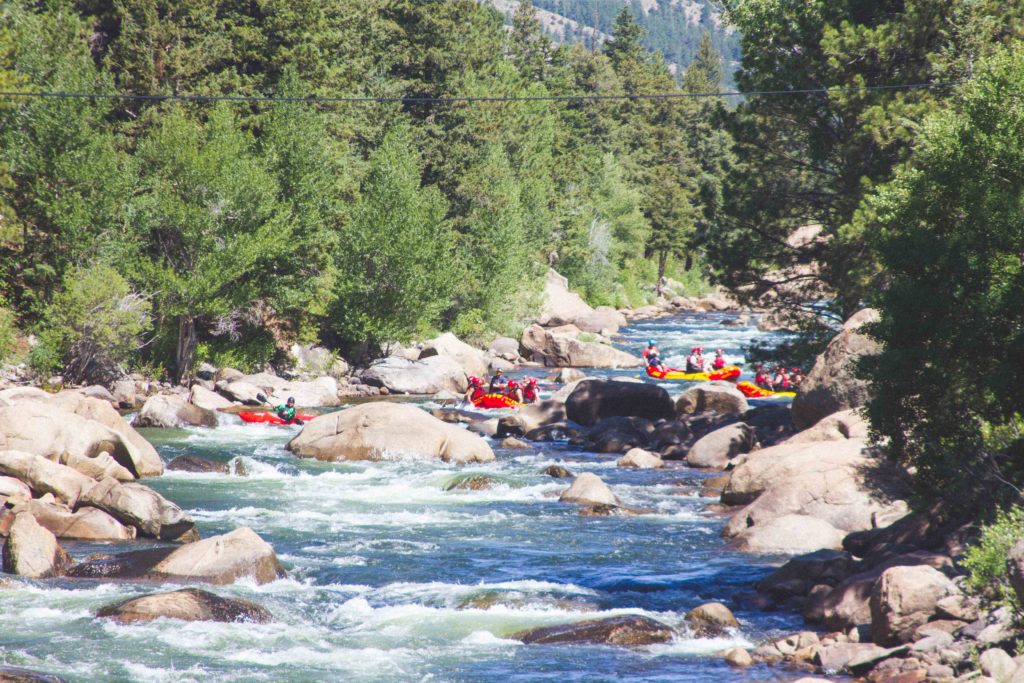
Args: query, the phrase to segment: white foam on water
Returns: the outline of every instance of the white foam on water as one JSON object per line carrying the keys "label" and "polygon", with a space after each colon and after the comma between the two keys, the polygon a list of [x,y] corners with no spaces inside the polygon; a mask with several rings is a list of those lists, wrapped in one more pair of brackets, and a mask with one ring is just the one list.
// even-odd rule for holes
{"label": "white foam on water", "polygon": [[252,663],[271,667],[294,666],[321,666],[339,670],[354,674],[401,674],[405,672],[404,666],[414,659],[414,653],[405,648],[383,649],[370,647],[366,648],[352,648],[334,647],[324,650],[305,647],[294,647],[281,650],[244,649],[227,653],[225,657],[228,661]]}
{"label": "white foam on water", "polygon": [[485,646],[518,647],[523,645],[522,642],[510,639],[500,638],[488,631],[474,631],[460,641],[463,644],[475,646]]}
{"label": "white foam on water", "polygon": [[178,669],[172,664],[165,667],[153,667],[137,662],[126,662],[122,661],[122,665],[130,676],[131,680],[146,683],[201,683],[211,679],[212,675],[199,665],[194,665],[186,669]]}
{"label": "white foam on water", "polygon": [[751,648],[755,645],[738,633],[733,636],[722,636],[711,638],[694,638],[678,637],[668,643],[651,645],[644,648],[646,652],[658,657],[669,656],[697,656],[714,654],[733,647]]}

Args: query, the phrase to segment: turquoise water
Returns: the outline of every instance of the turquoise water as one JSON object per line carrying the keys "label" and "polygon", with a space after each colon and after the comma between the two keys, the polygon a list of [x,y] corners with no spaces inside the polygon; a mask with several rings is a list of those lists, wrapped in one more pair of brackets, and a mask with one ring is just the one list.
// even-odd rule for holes
{"label": "turquoise water", "polygon": [[[194,623],[160,620],[144,626],[121,626],[93,618],[94,611],[107,603],[159,589],[161,585],[57,580],[0,587],[0,609],[6,625],[0,638],[2,663],[53,672],[75,681],[716,681],[791,681],[800,675],[762,666],[740,671],[725,666],[713,653],[801,627],[796,616],[747,611],[733,601],[783,558],[755,557],[728,551],[718,534],[725,519],[703,510],[713,500],[679,494],[678,482],[711,475],[694,470],[628,471],[614,467],[614,457],[576,452],[564,444],[543,444],[536,450],[497,451],[498,462],[462,468],[408,460],[336,464],[297,460],[283,447],[299,428],[246,425],[226,414],[217,429],[145,430],[166,460],[185,454],[244,465],[249,475],[171,473],[147,482],[194,515],[204,537],[249,525],[274,546],[290,577],[260,587],[246,581],[212,591],[254,600],[270,608],[276,620],[266,625]],[[623,613],[645,614],[678,627],[682,636],[673,643],[634,650],[591,646],[525,646],[510,637],[522,629]],[[659,321],[624,330],[624,348],[639,348],[639,341],[655,335],[671,365],[697,341],[709,348],[724,346],[731,360],[739,360],[740,346],[761,334],[750,328],[726,328],[713,316]],[[576,507],[556,501],[568,483],[539,474],[552,463],[600,475],[628,505],[655,509],[655,514],[637,517],[583,518]],[[687,610],[710,599],[734,605],[742,630],[714,640],[689,637],[682,619]],[[467,472],[493,475],[500,485],[485,491],[443,491],[452,478]],[[113,548],[100,544],[67,544],[76,557]]]}

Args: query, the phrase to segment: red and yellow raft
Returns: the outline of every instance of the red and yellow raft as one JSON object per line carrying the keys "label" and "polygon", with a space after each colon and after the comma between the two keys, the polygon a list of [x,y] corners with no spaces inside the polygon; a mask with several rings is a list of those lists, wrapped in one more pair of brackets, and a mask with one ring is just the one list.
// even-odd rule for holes
{"label": "red and yellow raft", "polygon": [[696,381],[723,380],[730,380],[739,377],[741,373],[741,369],[736,366],[726,366],[722,369],[709,372],[691,373],[686,372],[680,369],[671,368],[663,372],[648,366],[646,369],[648,375],[654,379],[671,380]]}
{"label": "red and yellow raft", "polygon": [[789,391],[774,391],[763,388],[749,381],[741,381],[736,383],[736,388],[748,398],[772,398],[795,397],[797,392]]}
{"label": "red and yellow raft", "polygon": [[503,394],[494,393],[490,393],[473,399],[472,400],[474,407],[488,409],[500,409],[505,408],[518,409],[522,404],[514,399]]}
{"label": "red and yellow raft", "polygon": [[[251,423],[260,423],[274,425],[297,424],[296,422],[286,422],[279,417],[275,413],[268,411],[247,411],[237,413],[244,422]],[[297,413],[295,416],[296,420],[307,422],[317,417],[317,414],[301,414]]]}

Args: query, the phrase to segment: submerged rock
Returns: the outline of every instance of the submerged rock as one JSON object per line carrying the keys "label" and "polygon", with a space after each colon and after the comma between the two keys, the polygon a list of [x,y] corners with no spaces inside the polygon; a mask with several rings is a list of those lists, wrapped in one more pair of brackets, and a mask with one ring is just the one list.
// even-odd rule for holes
{"label": "submerged rock", "polygon": [[461,490],[472,490],[474,491],[492,489],[497,484],[497,480],[493,477],[485,475],[465,475],[456,478],[448,483],[442,488],[446,491]]}
{"label": "submerged rock", "polygon": [[730,628],[738,629],[740,624],[729,608],[720,602],[709,602],[698,606],[687,613],[685,619],[690,625],[698,636],[703,637],[717,635]]}
{"label": "submerged rock", "polygon": [[0,683],[66,683],[66,679],[54,675],[17,667],[0,666]]}
{"label": "submerged rock", "polygon": [[443,422],[414,406],[393,403],[373,402],[322,416],[306,424],[300,433],[288,443],[287,448],[299,456],[333,461],[354,460],[379,460],[389,456],[412,456],[462,464],[472,462],[489,462],[495,459],[492,449],[483,438],[457,426]]}
{"label": "submerged rock", "polygon": [[588,643],[623,646],[641,646],[668,642],[674,638],[675,632],[672,628],[656,620],[641,615],[624,615],[608,618],[584,621],[571,624],[537,628],[515,634],[512,638],[527,644],[557,644]]}
{"label": "submerged rock", "polygon": [[540,473],[556,478],[570,478],[574,476],[572,472],[563,466],[557,465],[549,465]]}
{"label": "submerged rock", "polygon": [[228,473],[229,469],[227,464],[215,462],[194,456],[178,456],[169,462],[167,466],[167,470],[200,473]]}
{"label": "submerged rock", "polygon": [[159,618],[169,618],[187,621],[241,622],[252,623],[269,623],[273,618],[267,609],[251,601],[234,598],[225,598],[203,590],[191,588],[182,590],[141,596],[103,607],[97,613],[98,617],[112,619],[120,623],[144,623]]}

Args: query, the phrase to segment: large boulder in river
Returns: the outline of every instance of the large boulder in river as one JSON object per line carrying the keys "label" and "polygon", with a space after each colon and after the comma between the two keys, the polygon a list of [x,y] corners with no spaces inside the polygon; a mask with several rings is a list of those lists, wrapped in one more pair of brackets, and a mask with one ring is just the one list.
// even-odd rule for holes
{"label": "large boulder in river", "polygon": [[134,526],[142,535],[162,540],[186,540],[196,537],[194,521],[179,507],[148,487],[135,483],[122,484],[111,478],[107,478],[92,486],[81,498],[81,502],[103,510],[124,524]]}
{"label": "large boulder in river", "polygon": [[582,473],[574,481],[570,487],[563,492],[559,498],[560,502],[572,503],[589,506],[613,506],[617,507],[622,504],[606,484],[597,475],[590,473]]}
{"label": "large boulder in river", "polygon": [[489,462],[495,459],[492,449],[484,439],[458,426],[441,421],[415,406],[381,402],[373,402],[321,416],[305,425],[300,433],[288,443],[287,448],[300,457],[310,457],[322,460],[379,460],[391,456],[410,456],[456,463]]}
{"label": "large boulder in river", "polygon": [[465,374],[483,377],[488,373],[488,363],[484,353],[460,340],[451,332],[443,334],[432,340],[425,342],[419,356],[420,361],[435,356],[445,356],[457,362],[463,369]]}
{"label": "large boulder in river", "polygon": [[497,420],[497,435],[502,437],[510,435],[515,436],[524,436],[548,426],[563,423],[567,419],[564,402],[552,399],[547,399],[538,403],[525,405],[514,413],[510,415],[505,415]]}
{"label": "large boulder in river", "polygon": [[526,358],[549,367],[633,368],[642,366],[643,362],[639,357],[619,350],[607,344],[580,340],[574,335],[554,330],[546,330],[538,325],[532,325],[524,330],[520,343],[522,355]]}
{"label": "large boulder in river", "polygon": [[16,478],[28,486],[37,497],[50,493],[70,507],[75,507],[81,497],[97,483],[94,479],[70,467],[50,460],[42,456],[15,450],[0,451],[0,474]]}
{"label": "large boulder in river", "polygon": [[197,426],[214,427],[218,424],[215,412],[187,402],[182,397],[175,395],[161,395],[153,396],[147,399],[140,413],[133,421],[133,427],[175,428],[189,426]]}
{"label": "large boulder in river", "polygon": [[71,576],[85,578],[134,579],[229,584],[241,578],[250,578],[260,585],[287,576],[272,547],[249,528],[241,527],[229,533],[175,547],[165,547],[132,551],[85,561],[75,566],[67,573]]}
{"label": "large boulder in river", "polygon": [[425,394],[432,395],[445,390],[463,394],[468,386],[467,374],[457,361],[447,356],[432,356],[422,360],[413,361],[397,357],[389,357],[374,363],[360,375],[362,381],[368,385],[385,388],[391,393]]}
{"label": "large boulder in river", "polygon": [[191,588],[181,590],[140,596],[106,606],[97,611],[97,617],[112,619],[122,624],[145,623],[161,617],[187,621],[239,622],[248,623],[268,623],[273,619],[267,609],[253,602],[234,598],[225,598],[203,590]]}
{"label": "large boulder in river", "polygon": [[794,423],[798,429],[806,429],[828,415],[864,405],[870,396],[867,381],[855,377],[856,365],[861,357],[878,353],[880,349],[878,342],[864,333],[861,327],[866,324],[876,322],[880,317],[875,309],[864,309],[854,315],[844,324],[843,328],[816,360],[812,368],[800,385],[800,390],[792,405]]}
{"label": "large boulder in river", "polygon": [[11,510],[14,515],[23,512],[31,514],[39,524],[59,538],[94,541],[123,541],[135,539],[137,534],[134,527],[121,524],[117,519],[97,508],[85,506],[74,512],[68,507],[57,503],[49,504],[37,499],[32,499],[15,504]]}
{"label": "large boulder in river", "polygon": [[689,388],[678,397],[675,404],[675,412],[680,415],[707,412],[714,412],[727,415],[740,415],[748,411],[749,406],[745,396],[730,383],[722,381],[714,381],[700,384]]}
{"label": "large boulder in river", "polygon": [[191,389],[189,396],[189,402],[194,405],[209,411],[217,411],[235,405],[232,401],[219,394],[204,387],[198,384],[194,384]]}
{"label": "large boulder in river", "polygon": [[858,409],[852,409],[828,415],[812,426],[790,437],[785,441],[789,444],[849,440],[850,439],[864,441],[868,440],[869,432],[868,425]]}
{"label": "large boulder in river", "polygon": [[40,525],[30,513],[23,512],[17,515],[9,531],[9,535],[3,547],[3,570],[8,573],[34,578],[44,578],[61,575],[71,563],[71,559],[58,543],[54,534]]}
{"label": "large boulder in river", "polygon": [[766,553],[777,554],[808,553],[824,549],[837,550],[842,547],[842,541],[845,533],[824,520],[805,515],[795,514],[789,514],[770,518],[763,523],[741,531],[733,537],[733,542],[737,550],[750,553]]}
{"label": "large boulder in river", "polygon": [[663,623],[642,615],[622,615],[606,618],[532,629],[510,636],[514,639],[527,644],[560,644],[583,643],[624,646],[640,646],[670,642],[675,636],[674,630]]}
{"label": "large boulder in river", "polygon": [[582,425],[592,426],[604,418],[616,416],[632,416],[646,418],[652,420],[669,419],[674,416],[673,403],[667,391],[656,385],[644,383],[600,380],[593,379],[580,381],[565,402],[567,418]]}
{"label": "large boulder in river", "polygon": [[36,454],[55,461],[62,460],[68,455],[91,457],[106,452],[136,477],[155,476],[163,472],[162,462],[154,448],[123,420],[109,403],[66,391],[51,398],[41,399],[29,395],[4,405],[0,401],[0,450],[16,450]]}
{"label": "large boulder in river", "polygon": [[328,407],[338,406],[342,403],[338,397],[338,387],[337,380],[329,376],[322,376],[310,381],[289,381],[269,373],[259,373],[251,375],[247,375],[237,381],[257,387],[276,405],[281,405],[290,397],[294,397],[298,405],[313,407],[321,406]]}
{"label": "large boulder in river", "polygon": [[725,469],[730,460],[741,454],[748,453],[755,443],[755,432],[749,425],[740,422],[731,424],[713,431],[700,438],[690,449],[686,458],[687,464],[693,467],[721,469]]}
{"label": "large boulder in river", "polygon": [[[862,442],[851,440],[803,444],[782,444],[750,453],[743,464],[736,467],[722,495],[722,501],[728,504],[748,504],[731,518],[722,533],[729,538],[752,535],[754,527],[771,524],[778,528],[780,518],[796,515],[815,518],[827,523],[840,532],[850,532],[868,529],[906,514],[907,506],[903,498],[909,494],[907,473],[892,465],[874,457]],[[794,538],[794,553],[814,549]]]}

